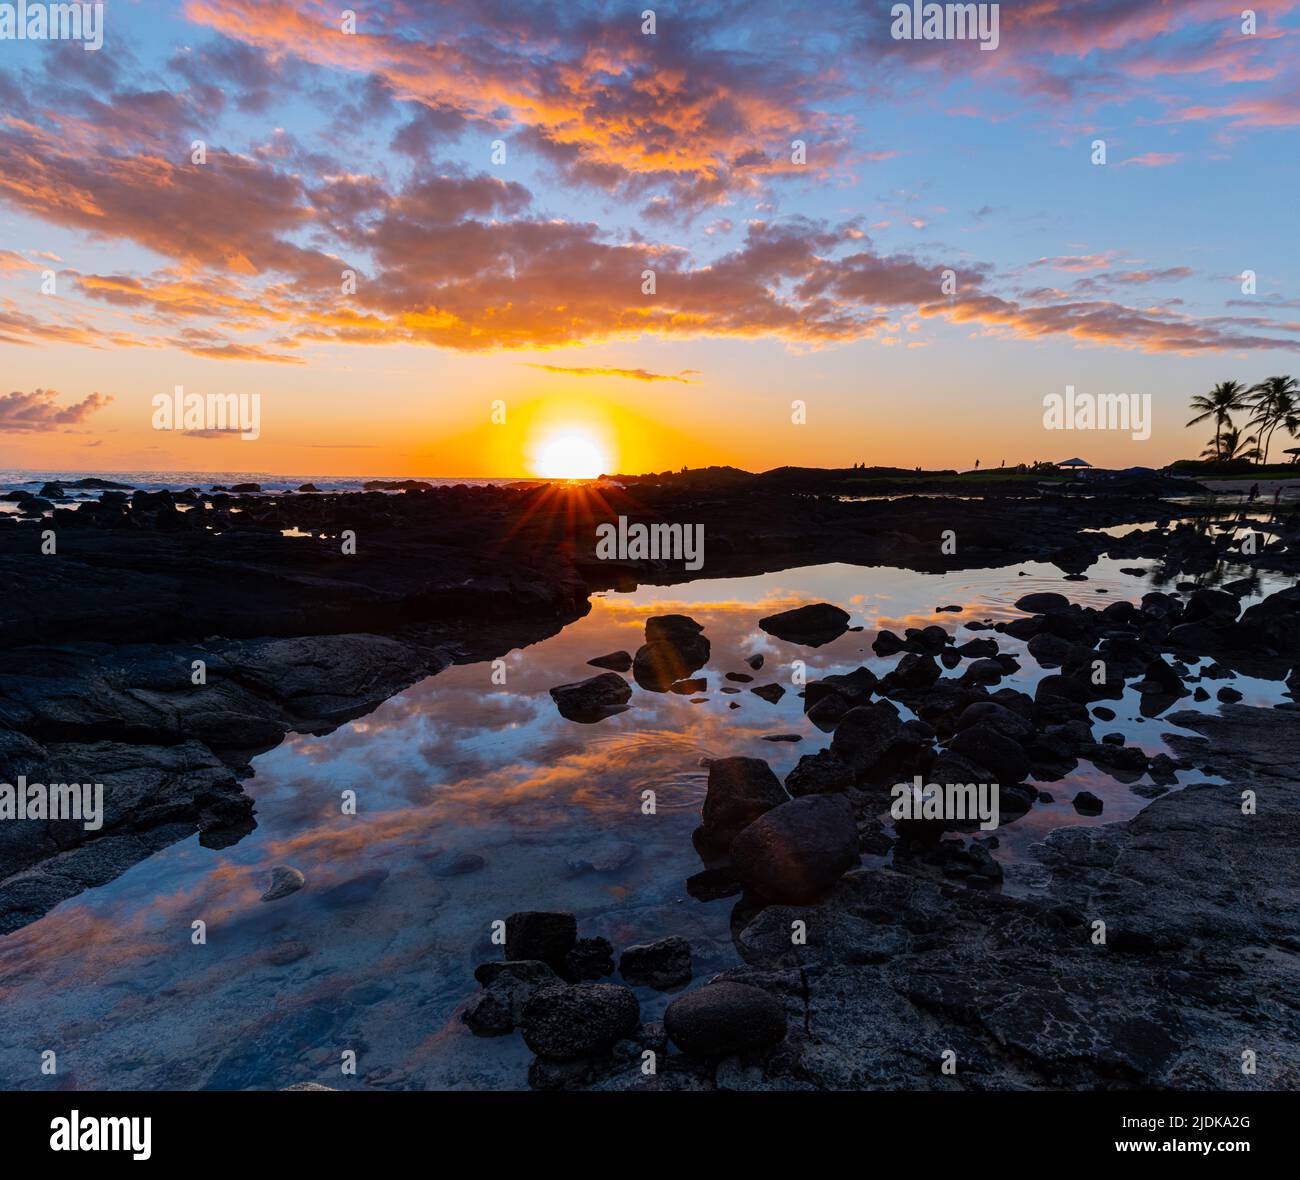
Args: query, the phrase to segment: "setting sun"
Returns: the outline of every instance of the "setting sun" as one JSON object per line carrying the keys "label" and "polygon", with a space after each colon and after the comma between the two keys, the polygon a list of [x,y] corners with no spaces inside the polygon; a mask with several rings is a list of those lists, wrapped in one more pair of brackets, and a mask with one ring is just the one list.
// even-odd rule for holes
{"label": "setting sun", "polygon": [[552,436],[542,442],[538,448],[534,465],[538,475],[554,479],[590,479],[601,475],[605,471],[606,454],[595,440],[583,433],[569,432]]}

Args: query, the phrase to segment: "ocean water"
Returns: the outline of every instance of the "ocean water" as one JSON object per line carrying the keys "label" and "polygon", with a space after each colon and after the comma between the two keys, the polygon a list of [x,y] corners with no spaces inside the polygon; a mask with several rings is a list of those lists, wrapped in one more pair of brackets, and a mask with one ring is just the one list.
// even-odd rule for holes
{"label": "ocean water", "polygon": [[[519,1037],[475,1038],[460,1020],[476,964],[502,956],[489,940],[491,924],[517,910],[573,910],[582,936],[605,936],[617,948],[676,933],[691,941],[696,984],[740,961],[731,935],[735,898],[698,902],[684,885],[702,866],[690,842],[705,792],[708,758],[739,754],[765,758],[779,776],[831,740],[805,720],[791,673],[802,660],[809,680],[865,664],[882,674],[897,661],[871,652],[876,631],[937,623],[967,638],[964,622],[1016,618],[1015,598],[1045,588],[1093,606],[1171,586],[1175,576],[1144,560],[1095,563],[1086,582],[1065,581],[1056,567],[1032,563],[943,575],[837,564],[599,595],[590,614],[553,637],[504,655],[505,684],[490,663],[455,665],[325,736],[295,735],[256,760],[246,787],[257,803],[257,829],[230,849],[210,850],[187,838],[0,941],[0,1088],[277,1088],[304,1081],[366,1089],[524,1088],[530,1055]],[[647,616],[683,612],[702,623],[713,647],[703,700],[634,688],[628,711],[590,726],[562,719],[547,690],[596,673],[589,658],[640,645]],[[1030,895],[1044,884],[1031,847],[1059,826],[1126,820],[1149,803],[1141,793],[1085,762],[1063,781],[1040,784],[1056,797],[996,832],[1006,891]],[[861,628],[819,649],[775,640],[756,625],[763,615],[815,600],[839,604]],[[1131,688],[1096,734],[1117,732],[1152,755],[1163,750],[1171,722],[1142,715]],[[307,886],[279,902],[260,902],[274,865],[301,869]],[[1013,637],[995,635],[1002,650],[1022,655],[1022,669],[1002,683],[1029,691],[1044,672]],[[1281,701],[1282,684],[1241,676],[1227,682],[1251,705]],[[1070,802],[1084,788],[1105,800],[1101,817],[1080,817]],[[671,996],[637,987],[643,1019],[657,1019]],[[769,682],[788,689],[775,705],[748,690]],[[56,1078],[38,1071],[45,1048],[59,1053]],[[1253,600],[1292,581],[1264,574]],[[357,1076],[340,1074],[341,1053],[357,1053]],[[207,922],[207,945],[192,945],[191,922]],[[356,791],[358,815],[340,813],[344,790]],[[657,815],[642,814],[642,792],[657,793]],[[765,741],[774,734],[798,734],[797,744]],[[1186,698],[1175,709],[1218,709]],[[728,671],[755,676],[752,683],[728,682]],[[744,661],[757,653],[766,661],[756,673]],[[1180,786],[1207,776],[1181,774]]]}
{"label": "ocean water", "polygon": [[[259,483],[265,493],[292,492],[305,483],[312,483],[323,492],[360,491],[369,480],[399,481],[406,478],[417,478],[434,486],[472,485],[502,485],[525,482],[540,482],[522,478],[366,476],[285,476],[252,471],[169,471],[102,472],[82,471],[29,471],[12,469],[0,471],[0,490],[21,490],[36,491],[46,482],[71,483],[86,477],[95,477],[147,491],[169,490],[176,491],[195,488],[206,491],[218,484],[228,487],[238,483]],[[99,496],[95,490],[66,489],[73,494]]]}

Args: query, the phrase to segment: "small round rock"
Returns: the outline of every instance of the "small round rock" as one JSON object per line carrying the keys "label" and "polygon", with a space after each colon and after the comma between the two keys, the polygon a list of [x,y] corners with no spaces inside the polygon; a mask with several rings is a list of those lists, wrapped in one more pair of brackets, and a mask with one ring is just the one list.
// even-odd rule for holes
{"label": "small round rock", "polygon": [[719,981],[683,994],[670,1003],[664,1014],[665,1030],[676,1046],[689,1055],[708,1058],[723,1057],[773,1046],[784,1040],[787,1027],[786,1016],[779,1003],[767,992],[750,985],[728,981]]}

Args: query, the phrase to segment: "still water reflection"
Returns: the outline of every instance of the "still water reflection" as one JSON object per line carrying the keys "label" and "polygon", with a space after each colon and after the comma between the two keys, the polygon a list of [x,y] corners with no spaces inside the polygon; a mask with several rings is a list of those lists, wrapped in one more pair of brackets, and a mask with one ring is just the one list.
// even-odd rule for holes
{"label": "still water reflection", "polygon": [[[517,1037],[474,1039],[458,1019],[477,963],[501,955],[488,941],[489,923],[519,909],[572,909],[582,936],[603,935],[618,947],[675,933],[690,939],[697,980],[737,962],[728,924],[735,898],[703,903],[688,895],[683,882],[701,868],[690,841],[706,783],[705,759],[734,754],[764,757],[780,776],[830,739],[807,722],[790,680],[792,661],[805,661],[808,679],[866,664],[881,674],[894,664],[869,650],[877,629],[1012,618],[1019,594],[1049,588],[1091,605],[1142,595],[1156,578],[1118,572],[1153,564],[1132,560],[1094,564],[1086,582],[1066,582],[1055,567],[1029,564],[938,576],[893,569],[832,565],[598,597],[589,616],[544,642],[505,656],[505,684],[494,683],[490,663],[449,668],[326,737],[295,736],[255,761],[256,830],[236,846],[213,852],[191,839],[154,855],[103,887],[68,901],[31,926],[0,940],[0,1086],[7,1088],[275,1088],[308,1079],[339,1087],[522,1087],[529,1055]],[[704,701],[634,689],[630,710],[592,726],[560,718],[547,689],[596,673],[586,660],[617,649],[636,650],[649,614],[686,612],[703,624],[713,646]],[[1148,802],[1127,786],[1084,763],[1065,782],[1047,785],[1056,798],[997,833],[1009,891],[1036,887],[1031,845],[1062,824],[1122,821]],[[756,627],[764,614],[819,599],[839,604],[863,628],[815,650],[774,640]],[[1170,723],[1141,717],[1131,691],[1096,733],[1119,732],[1154,755]],[[306,888],[273,904],[260,902],[273,865],[294,865],[306,876]],[[1002,683],[1030,691],[1041,671],[1016,639],[998,636],[1002,650],[1021,654],[1023,670]],[[1240,677],[1231,682],[1248,704],[1275,704],[1282,685]],[[1084,787],[1106,801],[1102,818],[1080,818],[1068,802]],[[644,1020],[657,1018],[669,997],[639,988]],[[788,687],[775,705],[748,690],[770,682]],[[357,1052],[358,1077],[340,1078],[340,1053]],[[42,1076],[39,1057],[46,1048],[58,1053],[59,1074]],[[658,815],[641,815],[641,791],[656,791]],[[356,791],[358,816],[340,814],[343,791]],[[207,945],[191,943],[191,922],[207,923]],[[765,741],[772,734],[800,734],[798,744]],[[752,684],[728,682],[728,671],[755,675]],[[756,674],[744,662],[757,653],[766,661]],[[1287,583],[1264,579],[1260,595]]]}

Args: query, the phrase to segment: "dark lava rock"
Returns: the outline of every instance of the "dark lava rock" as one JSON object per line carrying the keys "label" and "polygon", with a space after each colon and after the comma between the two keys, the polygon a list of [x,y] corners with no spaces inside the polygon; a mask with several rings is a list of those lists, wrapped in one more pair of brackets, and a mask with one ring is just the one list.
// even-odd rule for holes
{"label": "dark lava rock", "polygon": [[1080,791],[1073,800],[1074,809],[1081,815],[1094,816],[1101,814],[1104,806],[1103,801],[1095,795],[1087,791]]}
{"label": "dark lava rock", "polygon": [[842,698],[851,706],[868,704],[879,683],[875,674],[867,667],[860,667],[847,674],[834,674],[807,684],[804,691],[805,711],[827,696],[834,694]]}
{"label": "dark lava rock", "polygon": [[782,698],[786,691],[784,687],[778,684],[769,684],[755,687],[749,691],[773,704],[777,703]]}
{"label": "dark lava rock", "polygon": [[664,1026],[673,1043],[685,1054],[705,1058],[719,1058],[775,1046],[785,1038],[787,1024],[785,1013],[778,1002],[767,992],[747,984],[719,981],[679,996],[669,1005],[664,1015]]}
{"label": "dark lava rock", "polygon": [[997,641],[991,638],[980,638],[970,640],[956,647],[955,651],[959,656],[970,659],[981,658],[993,658],[999,654],[999,647]]}
{"label": "dark lava rock", "polygon": [[735,876],[734,867],[727,863],[720,866],[704,869],[688,878],[686,882],[686,888],[689,895],[699,901],[707,902],[742,893],[743,887]]}
{"label": "dark lava rock", "polygon": [[651,691],[666,691],[673,683],[685,679],[708,662],[711,650],[709,640],[702,635],[703,627],[686,615],[665,615],[648,618],[645,627],[646,644],[638,650],[633,662],[633,675],[638,684]]}
{"label": "dark lava rock", "polygon": [[660,640],[649,642],[638,649],[633,662],[633,676],[639,686],[651,691],[666,691],[676,682],[686,678],[707,663],[710,652],[709,641],[702,636],[694,636],[688,642],[681,644]]}
{"label": "dark lava rock", "polygon": [[506,1035],[514,1029],[528,1000],[541,987],[559,984],[559,979],[546,963],[525,960],[485,963],[476,968],[474,973],[483,990],[471,999],[460,1018],[477,1036]]}
{"label": "dark lava rock", "polygon": [[738,683],[751,683],[754,678],[748,674],[731,672],[726,673],[726,680]]}
{"label": "dark lava rock", "polygon": [[631,695],[631,688],[623,677],[614,672],[606,672],[585,680],[552,688],[550,693],[561,715],[569,720],[585,723],[593,723],[625,710]]}
{"label": "dark lava rock", "polygon": [[297,490],[303,493],[315,493],[321,490],[313,484],[309,482],[300,485]]}
{"label": "dark lava rock", "polygon": [[567,912],[547,912],[523,911],[509,915],[506,920],[506,936],[505,953],[508,960],[540,960],[558,971],[564,970],[566,954],[575,947],[577,936],[577,924],[574,914]]}
{"label": "dark lava rock", "polygon": [[942,671],[932,655],[909,652],[903,656],[893,671],[886,676],[886,683],[892,687],[896,685],[907,691],[914,692],[924,690],[937,681]]}
{"label": "dark lava rock", "polygon": [[852,806],[844,796],[816,795],[795,799],[769,811],[744,829],[734,840],[729,853],[741,882],[770,901],[793,904],[811,901],[825,892],[848,870],[859,863],[857,826]]}
{"label": "dark lava rock", "polygon": [[1227,686],[1218,690],[1216,696],[1219,701],[1227,703],[1234,703],[1243,700],[1243,694],[1239,691]]}
{"label": "dark lava rock", "polygon": [[827,749],[814,754],[803,755],[788,774],[784,784],[791,795],[797,797],[811,795],[841,793],[847,791],[853,784],[853,772],[831,750]]}
{"label": "dark lava rock", "polygon": [[949,636],[945,628],[933,623],[923,628],[905,628],[905,644],[908,650],[922,654],[937,655],[948,644]]}
{"label": "dark lava rock", "polygon": [[760,759],[738,756],[715,760],[710,764],[706,797],[702,809],[703,834],[709,843],[725,849],[740,831],[771,809],[785,802],[790,798],[766,762]]}
{"label": "dark lava rock", "polygon": [[981,723],[989,726],[1015,741],[1022,744],[1031,739],[1034,733],[1034,726],[1026,717],[993,701],[980,701],[966,707],[957,719],[956,728],[960,732]]}
{"label": "dark lava rock", "polygon": [[1147,769],[1153,782],[1162,786],[1169,786],[1177,783],[1176,765],[1169,755],[1161,753],[1150,759]]}
{"label": "dark lava rock", "polygon": [[1114,720],[1116,716],[1115,711],[1105,706],[1096,706],[1092,711],[1097,718],[1101,720],[1108,721]]}
{"label": "dark lava rock", "polygon": [[1090,700],[1090,693],[1087,686],[1074,677],[1060,674],[1055,674],[1041,678],[1035,690],[1035,703],[1037,704],[1045,698],[1056,697],[1082,706]]}
{"label": "dark lava rock", "polygon": [[607,939],[600,937],[578,939],[573,947],[565,956],[565,978],[572,980],[594,980],[612,974],[614,969],[613,946]]}
{"label": "dark lava rock", "polygon": [[1148,758],[1145,752],[1139,748],[1105,742],[1081,747],[1080,754],[1117,777],[1125,776],[1135,778],[1146,772],[1148,768]]}
{"label": "dark lava rock", "polygon": [[1246,609],[1233,631],[1248,645],[1289,657],[1300,656],[1300,587],[1292,587],[1277,592]]}
{"label": "dark lava rock", "polygon": [[1007,670],[998,659],[981,658],[973,661],[966,670],[965,677],[973,682],[990,684],[995,683],[1007,674]]}
{"label": "dark lava rock", "polygon": [[1046,614],[1068,609],[1070,605],[1069,601],[1065,596],[1055,592],[1039,592],[1026,595],[1017,600],[1014,606],[1019,610],[1032,614]]}
{"label": "dark lava rock", "polygon": [[646,986],[659,990],[665,990],[686,983],[692,978],[691,949],[688,940],[679,936],[671,936],[654,942],[629,946],[623,952],[619,961],[619,970],[625,981],[634,986]]}
{"label": "dark lava rock", "polygon": [[778,734],[762,735],[761,740],[780,743],[797,743],[803,740],[802,734],[792,733],[780,733]]}
{"label": "dark lava rock", "polygon": [[949,741],[949,748],[990,771],[1000,783],[1012,784],[1021,782],[1030,772],[1029,758],[1019,743],[997,728],[994,720],[982,720],[954,735]]}
{"label": "dark lava rock", "polygon": [[848,713],[852,706],[845,698],[834,692],[822,697],[810,706],[805,706],[807,719],[824,732],[830,732],[834,730],[842,718]]}
{"label": "dark lava rock", "polygon": [[1236,597],[1221,590],[1207,589],[1197,589],[1190,594],[1184,607],[1183,622],[1189,624],[1208,621],[1211,625],[1231,623],[1236,620],[1240,605]]}
{"label": "dark lava rock", "polygon": [[550,985],[537,990],[524,1007],[520,1024],[525,1043],[539,1056],[558,1061],[567,1061],[606,1054],[615,1042],[628,1036],[639,1024],[639,1005],[631,989],[615,984]]}
{"label": "dark lava rock", "polygon": [[1143,678],[1136,686],[1141,693],[1162,696],[1186,696],[1188,691],[1183,684],[1177,672],[1163,660],[1157,658],[1149,663],[1145,670]]}
{"label": "dark lava rock", "polygon": [[631,670],[633,663],[632,655],[625,651],[617,651],[593,658],[586,662],[591,666],[605,668],[620,673],[625,673]]}
{"label": "dark lava rock", "polygon": [[1049,632],[1041,632],[1028,640],[1027,647],[1030,654],[1041,666],[1062,666],[1068,663],[1074,644],[1069,640]]}
{"label": "dark lava rock", "polygon": [[746,662],[749,667],[754,670],[760,670],[764,663],[764,658],[763,654],[759,653],[747,657]]}
{"label": "dark lava rock", "polygon": [[881,630],[872,644],[872,648],[877,656],[885,657],[907,649],[903,640],[890,630]]}
{"label": "dark lava rock", "polygon": [[891,768],[896,764],[902,747],[914,745],[915,739],[905,731],[896,708],[886,701],[851,709],[840,719],[830,747],[835,756],[859,776],[868,776]]}
{"label": "dark lava rock", "polygon": [[761,618],[758,624],[761,629],[785,641],[813,647],[821,646],[837,638],[847,630],[850,616],[840,608],[826,603],[816,603]]}

